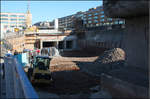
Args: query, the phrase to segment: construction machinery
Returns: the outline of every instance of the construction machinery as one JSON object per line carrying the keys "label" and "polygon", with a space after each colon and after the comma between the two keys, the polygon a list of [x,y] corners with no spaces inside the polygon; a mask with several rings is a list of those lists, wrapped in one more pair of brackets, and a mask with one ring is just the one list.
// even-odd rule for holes
{"label": "construction machinery", "polygon": [[28,76],[31,81],[31,83],[34,83],[32,84],[37,83],[43,83],[46,84],[44,83],[48,84],[52,83],[53,80],[52,79],[51,72],[49,66],[50,66],[50,62],[52,58],[48,56],[35,56],[32,63],[33,64],[32,67],[31,66],[28,70]]}

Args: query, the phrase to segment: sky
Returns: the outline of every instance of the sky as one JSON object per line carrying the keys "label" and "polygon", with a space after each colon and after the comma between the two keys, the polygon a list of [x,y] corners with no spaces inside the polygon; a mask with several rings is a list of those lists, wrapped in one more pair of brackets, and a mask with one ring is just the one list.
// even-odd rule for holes
{"label": "sky", "polygon": [[1,1],[1,12],[10,12],[14,13],[12,12],[19,13],[26,13],[27,9],[27,6],[28,2],[30,3],[30,11],[32,15],[32,24],[33,24],[40,21],[51,21],[56,18],[60,18],[68,15],[74,14],[79,11],[86,11],[90,8],[96,7],[102,5],[102,1],[100,0],[93,0],[93,1]]}

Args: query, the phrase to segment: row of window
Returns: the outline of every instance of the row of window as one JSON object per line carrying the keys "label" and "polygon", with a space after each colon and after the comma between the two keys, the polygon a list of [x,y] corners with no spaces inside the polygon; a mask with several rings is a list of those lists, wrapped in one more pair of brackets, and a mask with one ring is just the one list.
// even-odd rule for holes
{"label": "row of window", "polygon": [[[94,19],[92,18],[97,19],[98,19],[98,16],[93,16],[95,17],[88,17],[88,19]],[[104,18],[104,15],[99,16],[102,18]]]}
{"label": "row of window", "polygon": [[[98,20],[94,20],[94,23],[98,23]],[[105,19],[100,19],[101,22],[105,21],[103,20]],[[92,23],[92,21],[88,21],[88,23]]]}
{"label": "row of window", "polygon": [[25,15],[9,15],[9,16],[5,14],[2,14],[1,17],[25,17]]}
{"label": "row of window", "polygon": [[87,26],[91,26],[96,25],[97,26],[108,25],[112,24],[110,25],[115,24],[124,24],[124,21],[120,21],[110,22],[100,23],[99,24],[97,20],[95,20],[93,21],[97,24],[92,24],[91,25],[92,21],[88,21],[88,24],[87,23],[83,23],[88,25]]}
{"label": "row of window", "polygon": [[[96,13],[93,14],[95,15],[104,14],[104,11],[99,12],[101,13],[96,12]],[[88,17],[89,15],[89,17],[93,15],[91,14],[87,14]],[[85,16],[84,15],[84,17],[85,17]]]}
{"label": "row of window", "polygon": [[[11,28],[12,27],[23,27],[23,25],[18,25],[20,26],[14,25],[10,25]],[[9,25],[6,25],[3,27],[8,28],[9,26]]]}
{"label": "row of window", "polygon": [[0,22],[2,23],[9,24],[7,23],[12,24],[25,24],[25,22]]}
{"label": "row of window", "polygon": [[[0,18],[0,20],[8,20],[8,18]],[[17,21],[17,19],[10,19],[12,21]],[[20,21],[25,21],[25,19],[18,19]]]}

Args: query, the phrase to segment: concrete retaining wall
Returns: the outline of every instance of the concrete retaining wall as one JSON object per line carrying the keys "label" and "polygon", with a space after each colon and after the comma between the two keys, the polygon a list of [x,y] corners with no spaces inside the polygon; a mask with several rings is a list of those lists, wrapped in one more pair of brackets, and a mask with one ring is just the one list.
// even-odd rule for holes
{"label": "concrete retaining wall", "polygon": [[129,83],[125,81],[123,81],[114,77],[106,75],[107,74],[102,74],[101,79],[101,85],[103,90],[107,91],[111,94],[113,98],[132,98],[136,99],[134,98],[147,99],[148,97],[148,88],[140,86],[130,83]]}
{"label": "concrete retaining wall", "polygon": [[80,47],[81,48],[86,48],[90,49],[91,47],[104,48],[115,48],[117,47],[122,48],[122,41],[124,33],[125,32],[124,29],[116,29],[114,30],[93,30],[86,32],[86,34],[85,39],[80,39],[78,40],[78,44]]}

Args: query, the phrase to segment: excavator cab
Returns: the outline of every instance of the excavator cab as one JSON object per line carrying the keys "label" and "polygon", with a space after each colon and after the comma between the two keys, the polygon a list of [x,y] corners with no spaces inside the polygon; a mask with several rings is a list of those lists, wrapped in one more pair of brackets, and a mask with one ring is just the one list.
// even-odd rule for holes
{"label": "excavator cab", "polygon": [[51,72],[49,66],[50,66],[50,62],[52,58],[51,58],[47,56],[36,56],[34,59],[33,66],[31,69],[30,67],[28,71],[29,79],[30,79],[32,83],[48,83],[48,84],[52,82]]}

